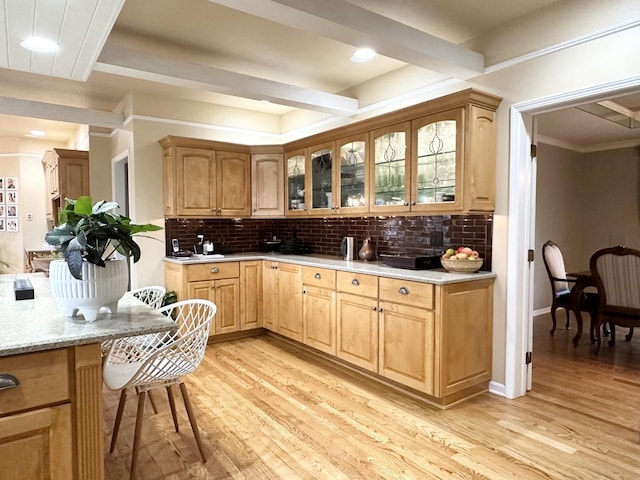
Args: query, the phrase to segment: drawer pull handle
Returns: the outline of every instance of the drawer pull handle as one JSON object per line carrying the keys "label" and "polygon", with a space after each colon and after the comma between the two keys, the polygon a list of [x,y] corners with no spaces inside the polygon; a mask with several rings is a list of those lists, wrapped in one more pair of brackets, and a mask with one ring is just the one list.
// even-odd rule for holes
{"label": "drawer pull handle", "polygon": [[219,269],[216,267],[215,267],[211,269],[211,273],[219,273]]}
{"label": "drawer pull handle", "polygon": [[407,295],[409,294],[409,290],[405,287],[401,287],[399,290],[399,293],[402,295]]}
{"label": "drawer pull handle", "polygon": [[355,286],[359,286],[360,284],[359,280],[357,279],[353,279],[351,283]]}
{"label": "drawer pull handle", "polygon": [[314,278],[319,280],[320,278],[321,280],[321,275],[320,273],[316,273],[314,276]]}
{"label": "drawer pull handle", "polygon": [[12,375],[8,374],[0,374],[0,391],[5,390],[6,390],[17,387],[20,383],[18,379]]}

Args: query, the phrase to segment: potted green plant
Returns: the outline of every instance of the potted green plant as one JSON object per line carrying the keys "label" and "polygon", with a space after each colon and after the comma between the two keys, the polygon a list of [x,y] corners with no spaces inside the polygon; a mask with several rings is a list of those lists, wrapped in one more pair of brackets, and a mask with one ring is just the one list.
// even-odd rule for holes
{"label": "potted green plant", "polygon": [[[61,302],[66,316],[74,316],[79,310],[87,321],[94,321],[101,307],[105,307],[112,312],[117,311],[117,301],[125,294],[128,283],[128,267],[130,257],[135,263],[140,259],[141,251],[134,238],[137,233],[161,230],[162,227],[152,224],[134,225],[129,218],[113,212],[118,207],[117,203],[102,201],[93,204],[91,197],[82,196],[75,200],[66,198],[64,207],[59,213],[59,224],[45,235],[46,242],[61,249],[64,260],[53,260],[50,265],[51,292]],[[117,259],[116,252],[123,256]]]}

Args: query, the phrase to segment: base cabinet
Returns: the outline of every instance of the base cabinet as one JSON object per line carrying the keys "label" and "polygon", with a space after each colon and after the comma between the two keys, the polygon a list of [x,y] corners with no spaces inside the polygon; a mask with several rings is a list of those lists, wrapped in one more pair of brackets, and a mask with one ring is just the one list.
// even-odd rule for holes
{"label": "base cabinet", "polygon": [[336,271],[319,268],[303,267],[303,343],[328,354],[336,355],[336,294],[335,288]]}
{"label": "base cabinet", "polygon": [[248,330],[262,327],[263,323],[263,311],[262,307],[263,295],[262,260],[240,262],[240,330]]}
{"label": "base cabinet", "polygon": [[364,297],[346,293],[338,292],[337,297],[337,357],[360,367],[378,373],[378,324],[377,299]]}

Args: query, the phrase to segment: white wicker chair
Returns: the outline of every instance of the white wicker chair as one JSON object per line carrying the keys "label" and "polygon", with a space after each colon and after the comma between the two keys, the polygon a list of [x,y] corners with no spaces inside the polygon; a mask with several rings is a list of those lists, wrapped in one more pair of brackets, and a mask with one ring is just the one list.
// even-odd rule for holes
{"label": "white wicker chair", "polygon": [[122,390],[115,421],[110,451],[114,450],[126,398],[126,388],[135,387],[138,392],[138,405],[133,446],[130,479],[134,478],[136,467],[146,394],[151,388],[166,387],[176,431],[179,431],[172,388],[173,384],[179,384],[186,410],[202,460],[206,461],[194,413],[182,378],[194,371],[199,365],[204,355],[212,322],[217,309],[216,305],[206,300],[193,299],[176,302],[159,310],[174,319],[176,323],[176,329],[166,333],[140,336],[114,340],[103,365],[103,377],[105,385],[112,390]]}
{"label": "white wicker chair", "polygon": [[[159,309],[162,305],[163,300],[166,290],[164,286],[147,286],[145,287],[141,287],[130,291],[131,294],[143,302],[155,309]],[[101,343],[101,352],[103,357],[105,357],[111,346],[113,340],[107,340]]]}

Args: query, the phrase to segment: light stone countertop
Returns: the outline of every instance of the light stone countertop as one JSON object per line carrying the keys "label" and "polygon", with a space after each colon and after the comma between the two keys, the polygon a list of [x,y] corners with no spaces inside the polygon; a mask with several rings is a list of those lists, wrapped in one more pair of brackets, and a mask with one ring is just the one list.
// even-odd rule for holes
{"label": "light stone countertop", "polygon": [[165,262],[187,265],[192,264],[219,262],[259,260],[269,260],[321,268],[325,268],[372,275],[436,284],[446,284],[493,278],[497,277],[495,273],[483,270],[473,273],[452,273],[443,269],[427,270],[414,270],[395,268],[383,265],[379,262],[347,261],[335,257],[307,255],[297,255],[274,253],[259,253],[242,253],[226,255],[222,257],[214,255],[201,255],[189,257],[164,257]]}
{"label": "light stone countertop", "polygon": [[[33,274],[0,274],[0,356],[31,352],[99,342],[110,339],[167,331],[175,325],[172,320],[151,308],[128,293],[118,302],[118,312],[114,314],[101,312],[95,322],[86,322],[82,315],[71,318],[65,317],[62,309],[50,293],[49,279],[41,273]],[[13,281],[17,278],[28,278],[34,288],[35,298],[31,300],[15,300]]]}

